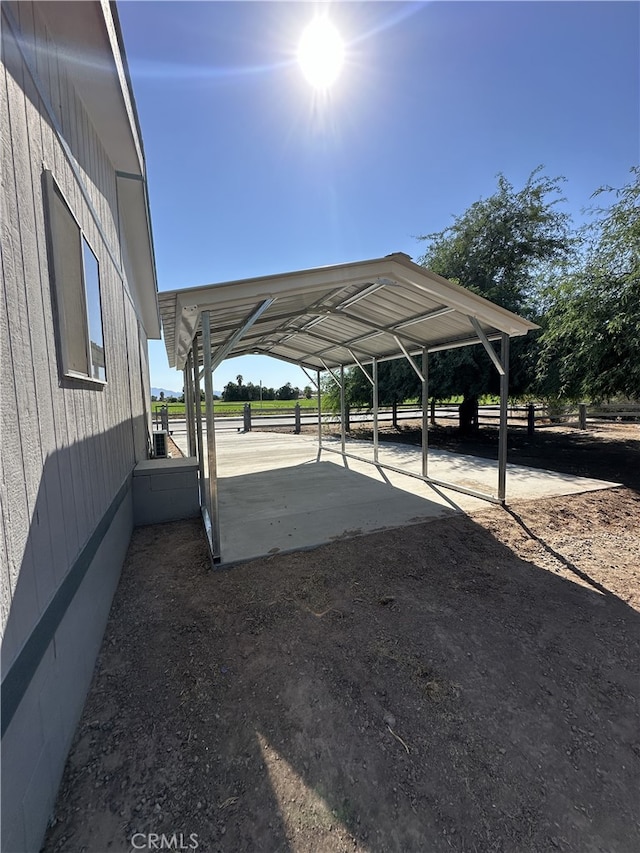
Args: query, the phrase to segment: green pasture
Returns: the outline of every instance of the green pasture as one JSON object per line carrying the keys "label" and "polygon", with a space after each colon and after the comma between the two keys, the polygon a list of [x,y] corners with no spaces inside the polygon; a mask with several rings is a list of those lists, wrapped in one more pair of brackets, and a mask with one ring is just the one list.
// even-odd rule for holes
{"label": "green pasture", "polygon": [[[317,411],[317,399],[314,395],[312,399],[302,398],[296,400],[276,400],[250,401],[251,408],[253,413],[270,412],[292,413],[297,402],[303,410]],[[229,402],[224,402],[220,400],[214,400],[214,412],[219,415],[242,415],[246,402],[239,401]],[[168,409],[169,416],[185,416],[185,404],[180,402],[172,403],[157,401],[152,401],[150,411],[154,414],[165,405]],[[499,403],[499,398],[491,395],[483,395],[479,400],[480,405],[495,405]],[[464,399],[460,396],[438,401],[438,405],[449,404],[459,404]],[[407,399],[402,405],[411,405],[420,406],[420,402],[416,399]],[[331,407],[328,402],[323,398],[322,406],[325,411],[330,411]],[[205,415],[204,401],[201,401],[201,413]]]}
{"label": "green pasture", "polygon": [[[308,399],[304,398],[296,400],[277,400],[249,401],[253,412],[266,412],[270,411],[279,412],[292,412],[297,402],[303,410],[317,410],[317,398]],[[214,400],[214,410],[216,414],[225,415],[242,415],[245,403],[241,401],[233,402],[224,402],[220,400]],[[185,403],[169,403],[158,401],[152,401],[151,408],[153,414],[166,405],[169,415],[181,416],[185,414]],[[205,414],[204,401],[201,401],[201,413]]]}

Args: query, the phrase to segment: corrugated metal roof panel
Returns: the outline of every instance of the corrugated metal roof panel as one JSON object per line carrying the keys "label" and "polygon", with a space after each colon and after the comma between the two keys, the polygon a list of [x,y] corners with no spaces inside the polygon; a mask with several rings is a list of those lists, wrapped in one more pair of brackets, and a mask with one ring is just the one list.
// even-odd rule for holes
{"label": "corrugated metal roof panel", "polygon": [[[486,336],[505,333],[511,336],[523,335],[535,328],[534,324],[415,264],[404,254],[393,254],[385,258],[161,293],[159,302],[170,365],[182,368],[204,311],[209,311],[213,354],[229,346],[227,357],[251,353],[262,353],[317,369],[355,364],[352,352],[360,360],[395,357],[402,353],[397,338],[412,351],[422,347],[439,350],[479,340],[469,318],[475,317]],[[254,323],[249,319],[267,298],[270,304]]]}

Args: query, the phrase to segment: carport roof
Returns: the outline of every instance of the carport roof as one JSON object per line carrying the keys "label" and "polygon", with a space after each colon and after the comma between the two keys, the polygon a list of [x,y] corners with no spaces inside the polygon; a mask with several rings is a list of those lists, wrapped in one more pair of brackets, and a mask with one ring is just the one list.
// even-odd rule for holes
{"label": "carport roof", "polygon": [[255,353],[274,357],[315,371],[397,357],[402,351],[417,352],[425,347],[431,352],[476,343],[483,337],[493,340],[503,335],[523,336],[537,325],[420,266],[403,253],[393,253],[382,258],[158,293],[158,297],[169,364],[183,370],[194,336],[201,328],[202,312],[209,312],[213,367],[225,358]]}

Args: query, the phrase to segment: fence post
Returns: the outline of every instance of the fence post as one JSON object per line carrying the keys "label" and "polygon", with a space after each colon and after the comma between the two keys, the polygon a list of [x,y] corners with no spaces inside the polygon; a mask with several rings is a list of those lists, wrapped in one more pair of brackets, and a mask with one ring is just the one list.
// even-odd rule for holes
{"label": "fence post", "polygon": [[346,432],[350,432],[350,404],[347,403],[345,406],[345,430]]}
{"label": "fence post", "polygon": [[244,404],[244,409],[243,413],[244,417],[244,431],[247,432],[251,431],[251,406],[248,402]]}
{"label": "fence post", "polygon": [[392,424],[394,429],[398,429],[397,410],[397,403],[395,400],[392,404]]}
{"label": "fence post", "polygon": [[527,413],[528,421],[528,434],[529,438],[534,438],[535,430],[535,406],[532,402],[528,406],[528,415]]}
{"label": "fence post", "polygon": [[435,398],[434,396],[431,400],[430,405],[430,423],[433,427],[434,426],[436,425],[435,418]]}
{"label": "fence post", "polygon": [[294,432],[296,435],[301,433],[301,408],[299,403],[296,403],[294,411],[295,419],[295,425]]}
{"label": "fence post", "polygon": [[587,429],[587,408],[586,404],[582,403],[579,406],[579,427],[582,431]]}

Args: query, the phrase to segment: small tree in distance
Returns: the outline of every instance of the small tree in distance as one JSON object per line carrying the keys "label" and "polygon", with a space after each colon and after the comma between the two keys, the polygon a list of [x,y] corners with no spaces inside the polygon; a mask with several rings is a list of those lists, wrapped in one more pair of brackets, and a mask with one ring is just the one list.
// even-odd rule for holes
{"label": "small tree in distance", "polygon": [[288,382],[276,391],[276,399],[281,400],[293,400],[298,398],[298,389],[293,388],[290,382]]}

